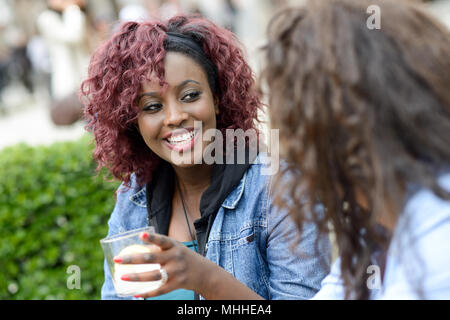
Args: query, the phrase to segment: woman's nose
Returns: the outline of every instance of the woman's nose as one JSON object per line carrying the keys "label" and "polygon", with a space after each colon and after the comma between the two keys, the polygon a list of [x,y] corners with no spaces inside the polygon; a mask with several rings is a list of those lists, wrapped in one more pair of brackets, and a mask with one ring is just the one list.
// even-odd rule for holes
{"label": "woman's nose", "polygon": [[165,115],[164,124],[166,126],[179,126],[183,121],[187,120],[189,116],[178,103],[171,103],[166,105],[166,111]]}

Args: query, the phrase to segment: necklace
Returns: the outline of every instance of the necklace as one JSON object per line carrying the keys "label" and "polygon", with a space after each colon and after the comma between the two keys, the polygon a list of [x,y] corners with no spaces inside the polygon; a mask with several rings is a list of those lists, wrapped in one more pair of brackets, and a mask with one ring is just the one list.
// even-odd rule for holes
{"label": "necklace", "polygon": [[189,231],[190,237],[191,235],[192,242],[194,246],[195,252],[199,253],[198,252],[198,248],[196,242],[195,236],[192,232],[191,230],[189,221],[183,197],[179,183],[177,177],[176,180],[176,184],[181,201],[185,217],[187,226]]}

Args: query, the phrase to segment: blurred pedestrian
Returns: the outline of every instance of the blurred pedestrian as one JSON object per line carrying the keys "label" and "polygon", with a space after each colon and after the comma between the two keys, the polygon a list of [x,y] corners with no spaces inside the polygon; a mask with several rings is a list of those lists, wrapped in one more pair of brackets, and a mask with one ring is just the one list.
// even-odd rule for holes
{"label": "blurred pedestrian", "polygon": [[65,125],[70,124],[80,119],[82,114],[82,107],[77,97],[77,92],[82,79],[87,73],[87,68],[89,60],[89,55],[87,37],[87,25],[86,16],[83,11],[85,2],[82,0],[47,0],[48,9],[41,13],[37,22],[38,28],[46,42],[49,51],[51,68],[51,94],[53,102],[51,108],[51,113],[52,119],[56,124]]}

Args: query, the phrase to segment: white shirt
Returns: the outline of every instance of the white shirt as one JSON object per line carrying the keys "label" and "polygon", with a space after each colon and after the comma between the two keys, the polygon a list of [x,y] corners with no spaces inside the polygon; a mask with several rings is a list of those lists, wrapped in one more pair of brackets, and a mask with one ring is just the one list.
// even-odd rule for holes
{"label": "white shirt", "polygon": [[[450,299],[450,201],[446,201],[436,196],[432,191],[424,189],[413,195],[407,203],[396,227],[388,251],[386,259],[386,267],[383,282],[379,288],[371,289],[371,299]],[[340,276],[340,259],[338,258],[333,265],[330,273],[322,282],[322,288],[312,299],[344,299],[344,292],[343,282]],[[440,186],[450,191],[450,174],[446,174],[439,179]],[[423,296],[419,295],[417,288],[421,289]],[[370,277],[374,274],[374,270],[369,270]]]}
{"label": "white shirt", "polygon": [[39,29],[48,46],[51,62],[52,77],[51,82],[53,95],[57,99],[63,98],[77,91],[80,87],[82,79],[86,77],[89,60],[89,54],[85,45],[86,29],[86,17],[77,5],[69,5],[61,15],[53,11],[49,10],[44,11],[39,17],[37,23]]}

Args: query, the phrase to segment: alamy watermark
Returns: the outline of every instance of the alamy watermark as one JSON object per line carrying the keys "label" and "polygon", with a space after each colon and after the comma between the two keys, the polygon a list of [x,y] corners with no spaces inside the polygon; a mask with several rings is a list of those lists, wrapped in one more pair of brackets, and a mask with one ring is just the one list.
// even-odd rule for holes
{"label": "alamy watermark", "polygon": [[370,274],[366,282],[367,288],[370,290],[380,290],[382,285],[381,280],[381,270],[379,266],[377,265],[369,265],[367,269],[367,274]]}
{"label": "alamy watermark", "polygon": [[67,277],[67,281],[66,284],[68,289],[71,290],[76,289],[80,289],[81,287],[81,270],[79,266],[75,265],[71,265],[67,268],[66,273],[70,275]]}
{"label": "alamy watermark", "polygon": [[[259,154],[259,162],[264,165],[261,170],[261,175],[273,175],[277,173],[279,169],[279,129],[273,129],[269,130],[268,145],[264,141],[264,133],[255,129],[249,129],[245,131],[241,129],[226,129],[224,134],[219,130],[214,128],[203,130],[202,121],[194,121],[194,127],[191,131],[184,129],[177,132],[177,137],[191,137],[193,144],[192,148],[188,146],[189,152],[179,151],[183,147],[173,142],[173,149],[170,155],[171,162],[177,165],[198,164],[245,164],[248,159],[253,160]],[[203,142],[208,142],[208,144],[203,150]]]}
{"label": "alamy watermark", "polygon": [[370,15],[366,21],[366,25],[369,30],[377,30],[381,29],[381,8],[377,5],[371,5],[367,8],[366,13]]}

